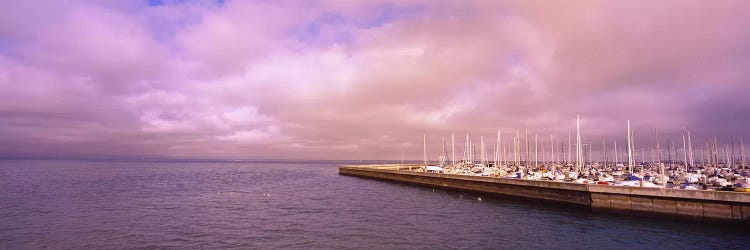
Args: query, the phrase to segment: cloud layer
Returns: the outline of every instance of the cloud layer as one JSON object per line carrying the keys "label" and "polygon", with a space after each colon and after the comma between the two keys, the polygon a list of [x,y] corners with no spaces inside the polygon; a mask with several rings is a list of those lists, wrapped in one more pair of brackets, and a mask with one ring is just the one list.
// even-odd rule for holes
{"label": "cloud layer", "polygon": [[726,142],[741,136],[750,139],[750,81],[747,71],[750,67],[750,4],[746,1],[477,1],[170,1],[29,1],[0,2],[5,14],[0,16],[0,123],[0,157],[135,157],[335,159],[399,159],[402,152],[409,158],[420,158],[422,133],[427,133],[434,152],[440,137],[466,133],[491,139],[499,128],[508,134],[518,128],[565,137],[575,124],[575,113],[582,114],[584,140],[600,142],[602,138],[625,141],[625,121],[631,119],[640,143],[649,148],[655,127],[666,137],[676,138],[685,123],[699,142],[713,135]]}

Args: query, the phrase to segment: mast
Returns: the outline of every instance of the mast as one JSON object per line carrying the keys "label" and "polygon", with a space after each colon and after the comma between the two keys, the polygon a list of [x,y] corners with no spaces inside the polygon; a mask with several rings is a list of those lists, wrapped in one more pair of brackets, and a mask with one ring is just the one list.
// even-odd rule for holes
{"label": "mast", "polygon": [[628,153],[628,168],[631,175],[633,175],[633,158],[632,153],[633,155],[631,140],[631,133],[630,122],[628,119],[627,124],[627,129],[628,129],[627,133]]}
{"label": "mast", "polygon": [[655,164],[655,150],[653,146],[650,146],[650,153],[651,159],[650,164],[653,165]]}
{"label": "mast", "polygon": [[470,138],[469,143],[469,161],[473,166],[475,159],[475,145],[474,145],[472,140]]}
{"label": "mast", "polygon": [[731,143],[732,141],[731,146],[731,160],[733,166],[736,158],[735,157],[734,143],[735,145],[734,140],[734,139],[732,136]]}
{"label": "mast", "polygon": [[445,165],[446,161],[447,155],[446,156],[447,153],[445,145],[445,138],[443,137],[442,136],[441,154],[439,161],[440,161],[438,165],[441,167],[442,167]]}
{"label": "mast", "polygon": [[717,138],[715,137],[713,138],[712,151],[712,159],[714,163],[714,167],[719,167],[719,163],[717,153]]}
{"label": "mast", "polygon": [[520,166],[521,158],[520,152],[521,148],[520,147],[520,138],[519,129],[517,129],[516,140],[515,150],[516,158],[516,165],[517,167]]}
{"label": "mast", "polygon": [[428,160],[426,146],[426,134],[423,134],[423,146],[424,160],[425,168],[428,164]]}
{"label": "mast", "polygon": [[605,168],[606,170],[607,162],[606,147],[606,143],[605,138],[602,138],[603,152],[603,165]]}
{"label": "mast", "polygon": [[544,138],[543,136],[541,141],[542,153],[542,165],[543,165],[547,166],[545,165],[546,163],[546,151],[544,142]]}
{"label": "mast", "polygon": [[656,163],[659,164],[660,164],[661,160],[661,156],[660,147],[658,136],[658,131],[655,127],[654,132],[655,130],[656,146]]}
{"label": "mast", "polygon": [[[629,142],[629,149],[630,153],[629,158],[630,165],[632,170],[637,163],[636,156],[636,148],[634,142],[634,132],[630,127],[629,120],[628,122],[628,127],[630,131]],[[640,185],[640,187],[643,187],[643,174],[642,172],[643,168],[641,167],[639,172],[641,176]],[[631,172],[632,176],[633,172]]]}
{"label": "mast", "polygon": [[687,173],[688,167],[688,156],[686,140],[686,129],[684,125],[683,124],[682,130],[683,128],[682,140],[683,138],[683,144],[684,160],[685,170]]}
{"label": "mast", "polygon": [[482,150],[482,152],[480,152],[481,162],[481,164],[486,166],[487,164],[487,151],[485,150],[484,143],[484,136],[480,136],[479,139],[480,147]]}
{"label": "mast", "polygon": [[516,141],[517,139],[514,135],[513,140],[513,154],[512,152],[513,158],[513,163],[515,166],[517,156],[516,155],[516,149],[515,151]]}
{"label": "mast", "polygon": [[619,153],[617,147],[617,142],[615,139],[614,144],[614,148],[615,154],[614,152],[615,160],[615,165],[616,167],[619,162],[618,157],[618,155]]}
{"label": "mast", "polygon": [[661,165],[661,155],[659,141],[658,135],[658,131],[655,127],[654,131],[655,131],[656,144],[657,156],[657,161],[656,159],[657,164],[659,167],[660,173],[662,180],[661,179],[662,184],[662,188],[664,188],[666,186],[666,182],[664,179],[664,167],[662,163]]}
{"label": "mast", "polygon": [[465,163],[469,163],[471,159],[470,157],[471,151],[471,147],[469,137],[469,133],[466,134],[466,135],[464,147],[465,156],[464,157]]}
{"label": "mast", "polygon": [[[639,162],[636,157],[640,155],[637,154],[637,148],[635,145],[635,134],[634,136],[635,131],[633,128],[631,131],[631,142],[633,150],[633,155],[634,161],[633,159],[634,166],[637,166]],[[641,160],[643,160],[642,158]]]}
{"label": "mast", "polygon": [[705,145],[704,154],[705,160],[704,164],[707,164],[707,166],[712,166],[713,162],[713,158],[711,156],[711,138],[708,138],[706,141]]}
{"label": "mast", "polygon": [[743,140],[741,136],[740,141],[740,158],[742,166],[742,168],[743,170],[746,166],[746,159],[744,147]]}
{"label": "mast", "polygon": [[690,166],[695,166],[694,158],[694,154],[692,145],[691,140],[691,134],[690,130],[687,130],[688,142],[688,150],[689,156],[688,154]]}
{"label": "mast", "polygon": [[526,128],[525,131],[525,149],[526,147],[525,156],[525,160],[524,165],[528,166],[530,161],[530,150],[529,135],[528,128]]}
{"label": "mast", "polygon": [[554,153],[554,139],[552,133],[550,133],[550,137],[551,151],[551,155],[553,163],[553,166],[557,164],[557,162]]}
{"label": "mast", "polygon": [[709,166],[714,167],[715,167],[715,158],[714,143],[713,138],[709,138],[708,140],[707,147],[707,155],[709,163]]}
{"label": "mast", "polygon": [[468,140],[468,132],[466,136],[465,143],[463,145],[463,149],[462,164],[467,162],[467,158]]}
{"label": "mast", "polygon": [[473,165],[476,159],[476,146],[470,139],[470,143],[471,155],[470,160],[472,164]]}
{"label": "mast", "polygon": [[455,140],[454,133],[451,133],[451,140],[452,156],[451,161],[452,159],[452,166],[454,167],[456,166],[455,149]]}
{"label": "mast", "polygon": [[723,149],[725,156],[725,166],[727,166],[730,170],[731,172],[731,164],[729,160],[729,155],[727,151],[729,150],[727,150],[727,146],[725,143],[724,147],[724,151]]}
{"label": "mast", "polygon": [[667,148],[667,154],[669,157],[669,165],[670,167],[674,167],[674,158],[672,158],[674,151],[674,139],[667,141],[668,145],[667,143],[668,150]]}
{"label": "mast", "polygon": [[580,175],[583,165],[583,160],[581,140],[580,129],[580,116],[581,115],[577,114],[576,126],[577,132],[577,144],[576,155],[577,153],[576,162],[577,171]]}
{"label": "mast", "polygon": [[567,164],[570,164],[571,162],[571,133],[569,129],[568,138],[568,151],[565,159]]}
{"label": "mast", "polygon": [[[478,161],[481,165],[482,156],[480,151],[479,153],[479,159],[477,159],[477,145],[473,143],[473,139],[471,144],[472,146],[472,163],[476,164]],[[480,139],[481,141],[481,137],[480,135]]]}
{"label": "mast", "polygon": [[[517,162],[518,164],[518,150],[516,147],[516,146],[518,143],[518,129],[516,129],[516,136],[513,137],[513,162],[514,166]],[[517,164],[516,166],[518,166]]]}
{"label": "mast", "polygon": [[495,145],[495,151],[494,162],[494,166],[496,167],[500,166],[498,165],[500,158],[500,130],[498,130],[497,137]]}
{"label": "mast", "polygon": [[534,134],[535,148],[534,146],[535,152],[535,167],[539,168],[538,167],[538,138],[536,133]]}
{"label": "mast", "polygon": [[502,164],[505,166],[507,166],[507,156],[506,145],[501,143],[502,149]]}

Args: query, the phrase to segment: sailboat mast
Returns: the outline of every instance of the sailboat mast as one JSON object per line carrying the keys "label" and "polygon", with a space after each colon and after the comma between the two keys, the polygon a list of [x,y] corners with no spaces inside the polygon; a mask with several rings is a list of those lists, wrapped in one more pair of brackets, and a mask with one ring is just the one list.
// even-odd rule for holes
{"label": "sailboat mast", "polygon": [[655,130],[656,148],[656,164],[660,164],[661,162],[661,156],[659,140],[658,135],[658,131],[655,127],[654,132]]}
{"label": "sailboat mast", "polygon": [[565,158],[567,164],[570,164],[571,162],[571,133],[569,129],[568,134],[568,148],[567,152],[566,159]]}
{"label": "sailboat mast", "polygon": [[684,124],[683,126],[683,132],[682,136],[683,142],[684,162],[686,172],[688,169],[688,156],[686,140],[686,130]]}
{"label": "sailboat mast", "polygon": [[661,155],[659,141],[658,135],[658,131],[655,127],[654,131],[655,131],[656,144],[657,156],[657,165],[659,166],[660,174],[660,175],[662,179],[662,187],[665,187],[666,185],[666,180],[664,180],[665,175],[664,172],[664,167],[662,163],[661,162]]}
{"label": "sailboat mast", "polygon": [[534,135],[535,143],[535,148],[534,146],[535,152],[535,167],[538,167],[538,140],[536,132]]}
{"label": "sailboat mast", "polygon": [[650,164],[653,165],[655,164],[655,148],[652,146],[650,146],[650,153],[651,159]]}
{"label": "sailboat mast", "polygon": [[502,164],[506,166],[507,166],[507,156],[506,145],[502,143],[501,142],[502,150]]}
{"label": "sailboat mast", "polygon": [[729,160],[729,155],[727,151],[727,146],[725,143],[724,147],[724,151],[723,149],[725,156],[725,166],[727,166],[731,171],[731,164]]}
{"label": "sailboat mast", "polygon": [[467,133],[465,138],[464,151],[464,163],[468,163],[470,158],[469,159],[470,151],[470,147],[469,134]]}
{"label": "sailboat mast", "polygon": [[544,138],[543,136],[541,141],[542,153],[542,165],[545,165],[546,163],[546,151],[544,142]]}
{"label": "sailboat mast", "polygon": [[476,145],[474,144],[473,143],[471,139],[470,141],[470,161],[473,165],[475,161],[476,148]]}
{"label": "sailboat mast", "polygon": [[614,154],[615,166],[619,163],[618,156],[619,153],[617,147],[617,142],[615,139],[614,144],[614,149],[615,153]]}
{"label": "sailboat mast", "polygon": [[628,153],[628,169],[631,175],[633,174],[633,159],[632,154],[633,154],[632,150],[631,137],[631,133],[630,122],[628,119],[627,124],[627,129],[628,129],[627,133]]}
{"label": "sailboat mast", "polygon": [[551,151],[552,165],[553,165],[557,164],[556,159],[554,153],[554,139],[552,133],[550,133],[550,139]]}
{"label": "sailboat mast", "polygon": [[694,158],[694,154],[692,145],[691,140],[691,134],[690,130],[687,130],[688,146],[689,160],[690,166],[694,166],[695,165]]}
{"label": "sailboat mast", "polygon": [[554,134],[550,133],[550,137],[551,151],[552,165],[558,164],[557,163],[554,153],[554,140],[553,135]]}
{"label": "sailboat mast", "polygon": [[447,153],[445,145],[445,139],[443,136],[442,138],[441,153],[439,166],[443,167],[446,163]]}
{"label": "sailboat mast", "polygon": [[714,167],[719,167],[719,162],[717,152],[717,138],[715,137],[713,138],[712,149],[712,158],[714,163]]}
{"label": "sailboat mast", "polygon": [[577,132],[577,146],[576,153],[577,157],[576,158],[576,163],[577,171],[580,175],[583,165],[583,160],[581,140],[580,129],[580,116],[581,115],[577,114],[576,126]]}
{"label": "sailboat mast", "polygon": [[424,162],[425,168],[428,164],[428,160],[426,146],[426,134],[423,134],[423,150]]}
{"label": "sailboat mast", "polygon": [[454,133],[451,133],[451,140],[452,156],[451,161],[452,159],[452,166],[454,166],[454,168],[456,164],[455,151],[455,140]]}
{"label": "sailboat mast", "polygon": [[530,148],[529,135],[528,128],[526,128],[525,131],[525,149],[526,147],[525,156],[525,160],[524,165],[527,165],[528,167],[530,160]]}
{"label": "sailboat mast", "polygon": [[517,129],[516,140],[515,151],[516,149],[516,166],[520,166],[521,159],[520,150],[521,150],[520,145],[520,133],[519,129]]}
{"label": "sailboat mast", "polygon": [[735,152],[734,148],[735,142],[734,144],[734,139],[732,136],[731,145],[731,161],[733,166],[735,162],[736,157],[735,159]]}
{"label": "sailboat mast", "polygon": [[740,141],[740,158],[742,166],[742,168],[743,170],[746,166],[746,159],[744,147],[743,140],[741,136]]}
{"label": "sailboat mast", "polygon": [[659,132],[655,127],[654,130],[654,135],[656,138],[656,164],[659,168],[659,172],[661,177],[662,187],[663,187],[668,183],[664,179],[664,165],[661,164],[661,150],[659,147]]}
{"label": "sailboat mast", "polygon": [[501,150],[500,148],[502,144],[501,141],[501,131],[499,128],[497,135],[497,140],[496,144],[497,150],[496,155],[495,166],[497,167],[501,157]]}
{"label": "sailboat mast", "polygon": [[674,158],[672,158],[674,150],[674,139],[667,141],[667,154],[669,157],[669,165],[670,167],[674,167]]}
{"label": "sailboat mast", "polygon": [[484,149],[484,136],[479,136],[479,148],[483,151],[479,153],[480,161],[480,162],[483,166],[487,160],[487,156]]}
{"label": "sailboat mast", "polygon": [[517,141],[517,136],[515,136],[513,142],[513,164],[516,165],[518,156],[517,155],[517,151],[516,147]]}
{"label": "sailboat mast", "polygon": [[493,166],[497,166],[499,155],[499,149],[497,140],[496,138],[496,143],[494,145],[494,153],[493,157],[494,161],[493,162]]}
{"label": "sailboat mast", "polygon": [[604,138],[602,138],[602,143],[603,149],[602,147],[603,156],[603,160],[602,158],[603,164],[603,165],[606,169],[607,164],[606,145],[606,139]]}

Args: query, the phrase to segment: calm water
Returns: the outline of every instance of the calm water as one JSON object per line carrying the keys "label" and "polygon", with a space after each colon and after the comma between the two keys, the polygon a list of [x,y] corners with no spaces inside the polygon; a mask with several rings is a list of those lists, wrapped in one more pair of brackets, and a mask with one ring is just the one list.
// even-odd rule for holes
{"label": "calm water", "polygon": [[599,248],[618,249],[667,248],[723,248],[750,249],[750,235],[741,229],[598,214],[485,197],[453,191],[446,191],[337,175],[337,167],[341,162],[232,163],[37,161],[0,161],[0,249],[79,248],[260,248],[372,248],[383,249],[406,248],[502,248],[506,249],[547,248]]}

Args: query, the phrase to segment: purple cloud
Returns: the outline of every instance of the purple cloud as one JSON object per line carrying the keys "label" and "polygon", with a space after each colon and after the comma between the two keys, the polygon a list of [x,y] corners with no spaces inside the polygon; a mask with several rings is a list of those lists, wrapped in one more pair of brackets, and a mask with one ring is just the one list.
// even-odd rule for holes
{"label": "purple cloud", "polygon": [[582,113],[585,140],[599,143],[602,138],[624,140],[625,121],[630,119],[636,129],[637,141],[650,148],[654,127],[675,140],[686,123],[698,142],[715,135],[726,143],[741,136],[748,138],[750,79],[745,73],[750,63],[750,30],[746,29],[749,5],[744,1],[583,1],[540,4],[526,1],[473,1],[469,2],[387,1],[356,3],[349,1],[160,1],[156,2],[20,1],[0,3],[6,15],[0,16],[0,120],[0,157],[141,157],[347,159],[397,159],[404,151],[409,158],[419,158],[421,135],[426,132],[433,143],[452,132],[492,138],[499,128],[509,133],[516,128],[564,136],[573,128],[575,113]]}

